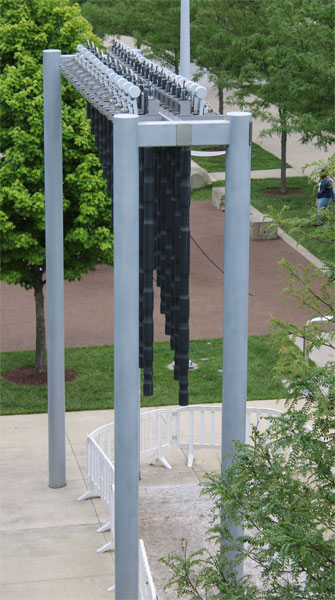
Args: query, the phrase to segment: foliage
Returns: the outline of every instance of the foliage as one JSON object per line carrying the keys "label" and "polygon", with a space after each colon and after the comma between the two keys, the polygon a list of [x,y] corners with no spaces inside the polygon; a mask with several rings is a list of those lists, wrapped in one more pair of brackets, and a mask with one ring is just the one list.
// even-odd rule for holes
{"label": "foliage", "polygon": [[[298,191],[290,195],[273,195],[266,192],[270,189],[278,189],[279,180],[274,178],[264,179],[251,179],[251,205],[264,214],[279,220],[280,227],[300,244],[323,262],[329,263],[334,255],[332,242],[326,240],[324,235],[321,235],[320,229],[324,231],[325,227],[315,228],[311,224],[316,221],[317,215],[315,205],[315,191],[313,183],[306,177],[287,178],[288,188]],[[207,201],[212,199],[212,187],[225,186],[225,181],[216,181],[209,186],[193,191],[191,197],[192,201]],[[331,223],[334,218],[334,205],[330,205],[326,212],[327,223]],[[326,226],[331,231],[332,227]]]}
{"label": "foliage", "polygon": [[[250,444],[236,443],[222,474],[207,474],[202,489],[213,500],[213,519],[207,536],[216,542],[216,551],[210,555],[204,548],[188,556],[186,542],[182,542],[182,555],[172,554],[163,560],[172,570],[173,575],[168,585],[176,587],[178,596],[198,599],[206,598],[262,600],[328,600],[335,597],[335,365],[331,360],[323,366],[317,366],[308,359],[308,353],[324,344],[335,351],[334,259],[330,268],[319,271],[312,267],[293,266],[283,259],[282,266],[286,270],[284,297],[295,299],[298,306],[303,305],[309,308],[311,318],[324,318],[322,323],[311,322],[301,328],[277,319],[273,320],[273,343],[279,350],[279,359],[276,369],[278,378],[286,381],[286,412],[279,417],[270,417],[268,427],[263,434],[254,429]],[[297,346],[289,343],[289,338],[296,340],[304,336],[308,343],[306,356],[302,356]],[[246,559],[251,560],[251,574],[240,577],[236,566]],[[324,228],[324,241],[334,243],[335,231]]]}
{"label": "foliage", "polygon": [[[74,52],[77,44],[89,38],[94,39],[90,25],[82,16],[78,6],[70,6],[67,0],[1,0],[1,40],[0,50],[3,67],[1,78],[2,157],[0,170],[1,192],[1,205],[0,220],[3,237],[1,258],[2,268],[1,278],[8,283],[18,284],[39,293],[39,302],[43,304],[43,292],[45,265],[45,239],[43,145],[43,89],[42,50],[49,48],[59,48],[64,54]],[[67,82],[63,86],[63,139],[64,267],[65,279],[72,280],[79,277],[98,263],[111,263],[113,254],[112,233],[110,223],[110,198],[106,195],[102,171],[86,117],[85,102]],[[42,309],[38,320],[44,319]]]}
{"label": "foliage", "polygon": [[[282,227],[307,247],[314,247],[319,246],[321,249],[321,254],[327,267],[327,271],[334,280],[334,242],[335,220],[335,202],[331,202],[328,207],[324,211],[322,219],[322,231],[320,232],[319,227],[315,228],[313,224],[317,219],[316,206],[307,211],[306,217],[289,214],[289,208],[285,205],[279,210],[272,206],[269,211],[271,217]],[[335,174],[335,153],[324,160],[305,166],[305,169],[312,166],[314,167],[309,177],[311,183],[310,185],[313,191],[313,205],[315,202],[317,187],[321,171],[326,171],[334,182]]]}
{"label": "foliage", "polygon": [[[67,369],[74,370],[77,374],[77,380],[66,384],[66,411],[108,409],[114,406],[113,388],[113,346],[102,347],[70,348],[65,350],[65,364]],[[190,402],[194,404],[219,402],[221,398],[222,378],[222,339],[210,339],[210,340],[190,340],[190,354],[193,361],[199,365],[199,369],[189,372]],[[249,336],[248,370],[249,376],[247,395],[249,400],[277,398],[283,397],[284,389],[282,383],[273,381],[274,366],[278,358],[276,347],[268,343],[269,336]],[[174,358],[168,342],[154,343],[154,396],[142,398],[142,406],[161,406],[175,404],[178,397],[178,382],[174,381],[172,371],[167,368]],[[47,412],[47,393],[46,386],[27,386],[14,384],[2,379],[1,384],[2,389],[1,410],[2,414],[19,414]],[[33,351],[1,353],[1,377],[5,372],[33,364]]]}
{"label": "foliage", "polygon": [[[258,170],[275,169],[280,168],[280,159],[264,149],[259,145],[253,142],[252,141],[251,162],[251,170]],[[225,154],[221,156],[213,157],[192,157],[193,160],[208,172],[225,172],[226,168],[226,161]],[[191,149],[200,150],[207,150],[211,149],[207,146],[198,146]]]}
{"label": "foliage", "polygon": [[[335,457],[334,444],[334,396],[327,398],[318,390],[313,377],[304,377],[303,371],[295,381],[295,393],[300,393],[308,387],[309,394],[302,410],[298,410],[295,401],[290,402],[286,415],[271,420],[266,435],[254,432],[251,446],[236,445],[232,462],[223,475],[207,474],[202,493],[208,493],[214,502],[214,521],[209,532],[217,541],[218,550],[215,556],[198,555],[198,564],[192,564],[193,557],[170,555],[166,561],[175,574],[171,584],[177,583],[183,592],[177,597],[234,599],[243,598],[292,600],[309,598],[327,600],[335,596],[335,512],[334,507],[335,495],[333,466]],[[247,577],[241,580],[235,577],[232,563],[227,555],[232,549],[238,553],[240,561],[248,557],[253,562],[253,574],[257,573],[258,582]],[[237,539],[232,539],[228,526],[231,522],[244,525],[244,534]],[[198,589],[195,595],[189,583],[190,579]],[[324,384],[330,380],[329,374],[323,373]],[[313,423],[313,430],[305,427],[310,419]],[[226,516],[225,525],[221,524],[221,514]]]}
{"label": "foliage", "polygon": [[139,48],[142,44],[145,48],[145,54],[149,57],[157,59],[178,73],[179,61],[180,29],[180,0],[166,0],[162,1],[152,0],[87,0],[82,7],[83,13],[92,23],[95,32],[102,36],[108,34],[128,35],[134,37]]}
{"label": "foliage", "polygon": [[[163,560],[174,572],[169,586],[177,586],[178,597],[201,598],[276,600],[316,599],[328,600],[335,595],[335,476],[334,472],[335,450],[335,419],[334,364],[323,368],[311,367],[294,347],[283,346],[278,375],[291,379],[288,389],[287,412],[280,417],[270,418],[266,434],[254,431],[250,445],[236,444],[231,464],[222,475],[207,473],[202,491],[213,499],[213,521],[208,533],[209,537],[216,540],[217,550],[216,554],[207,554],[204,549],[189,556],[183,542],[182,555],[172,554]],[[231,557],[232,550],[238,562],[247,558],[252,561],[252,577],[238,578],[235,573],[235,564]],[[234,539],[231,534],[231,524],[243,525],[243,535]]]}
{"label": "foliage", "polygon": [[226,88],[232,92],[229,100],[251,110],[254,115],[266,121],[268,126],[263,135],[280,134],[282,144],[282,192],[285,189],[286,136],[292,132],[300,132],[303,142],[314,141],[321,145],[326,146],[335,140],[335,122],[332,107],[334,103],[334,91],[333,80],[334,68],[331,49],[334,49],[334,37],[331,32],[335,5],[329,0],[318,2],[307,0],[242,0],[232,3],[227,0],[195,0],[195,14],[192,26],[195,60],[201,69],[209,72],[211,78],[219,89]]}

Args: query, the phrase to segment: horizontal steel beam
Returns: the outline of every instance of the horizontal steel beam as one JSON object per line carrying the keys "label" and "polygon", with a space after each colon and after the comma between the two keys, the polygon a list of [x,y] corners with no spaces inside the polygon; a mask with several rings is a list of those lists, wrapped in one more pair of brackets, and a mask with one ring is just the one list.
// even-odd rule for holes
{"label": "horizontal steel beam", "polygon": [[139,122],[139,147],[157,147],[203,145],[228,145],[230,141],[230,122],[222,119],[209,121],[205,120],[187,121]]}

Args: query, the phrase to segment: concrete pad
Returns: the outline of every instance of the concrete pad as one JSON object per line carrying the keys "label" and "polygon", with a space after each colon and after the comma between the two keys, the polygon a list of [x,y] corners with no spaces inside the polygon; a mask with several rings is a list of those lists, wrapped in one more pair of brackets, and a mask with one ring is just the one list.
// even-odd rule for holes
{"label": "concrete pad", "polygon": [[82,443],[86,441],[87,434],[89,434],[97,428],[108,423],[114,422],[114,410],[89,411],[82,411],[66,412],[66,432],[70,439],[72,444]]}
{"label": "concrete pad", "polygon": [[92,577],[85,577],[44,581],[26,582],[11,584],[7,584],[0,587],[0,597],[9,600],[47,600],[86,600],[91,600],[94,598],[99,598],[99,600],[114,600],[115,594],[107,591],[114,582],[110,575],[100,575]]}
{"label": "concrete pad", "polygon": [[186,465],[184,470],[175,467],[170,470],[157,466],[152,466],[152,472],[148,471],[143,474],[141,469],[141,474],[142,478],[140,482],[140,488],[145,487],[168,485],[191,484],[198,484],[199,479],[195,472]]}
{"label": "concrete pad", "polygon": [[[251,170],[251,179],[265,179],[280,178],[280,169],[267,169],[263,170]],[[212,183],[218,181],[225,181],[225,172],[210,172],[209,176]],[[294,168],[287,168],[286,173],[287,177],[298,177],[304,175],[300,171]],[[259,141],[256,142],[261,145]]]}
{"label": "concrete pad", "polygon": [[43,445],[48,446],[48,414],[37,414],[29,415],[16,415],[2,416],[0,422],[0,445],[4,447],[26,446],[34,446]]}
{"label": "concrete pad", "polygon": [[[95,552],[98,535],[94,525],[77,526],[42,528],[29,530],[9,531],[2,534],[1,558],[2,578],[4,584],[19,582],[42,581],[56,579],[64,579],[102,575],[110,575],[110,582],[114,576],[114,553],[106,553],[99,555]],[[101,533],[100,540],[104,537]]]}
{"label": "concrete pad", "polygon": [[192,468],[201,478],[205,472],[220,472],[221,468],[221,454],[220,450],[216,449],[203,449],[195,450],[193,464]]}
{"label": "concrete pad", "polygon": [[93,511],[89,500],[81,503],[77,502],[77,497],[84,492],[83,479],[69,481],[65,487],[57,489],[48,488],[48,482],[33,484],[21,484],[18,480],[16,486],[8,487],[2,490],[2,497],[1,506],[3,523],[1,527],[3,531],[44,527],[51,527],[88,524],[94,524],[98,527],[99,523],[96,515]]}
{"label": "concrete pad", "polygon": [[[23,447],[3,447],[1,450],[1,474],[2,482],[6,482],[6,487],[16,486],[18,480],[22,484],[45,484],[48,480],[48,446],[31,446],[28,453]],[[78,464],[70,448],[66,460],[66,471],[68,479],[73,480],[82,478]],[[15,464],[15,469],[12,468]]]}
{"label": "concrete pad", "polygon": [[80,471],[82,478],[87,482],[87,451],[86,436],[82,443],[71,444],[71,451],[77,463],[78,468]]}
{"label": "concrete pad", "polygon": [[[310,352],[308,352],[308,357],[313,361],[319,366],[321,367],[325,366],[327,362],[335,362],[335,349],[328,346],[324,345],[318,349],[314,349]],[[299,348],[303,350],[303,338],[297,338],[296,343]],[[323,336],[326,340],[328,335],[324,332]]]}
{"label": "concrete pad", "polygon": [[[91,502],[93,507],[99,523],[96,527],[95,531],[101,526],[110,520],[110,512],[101,498],[94,498],[91,500],[84,500],[80,502],[80,504],[88,502]],[[96,549],[102,546],[106,542],[110,541],[110,535],[108,531],[103,535],[107,536],[105,541],[102,533],[96,533]]]}
{"label": "concrete pad", "polygon": [[160,557],[165,557],[171,552],[178,552],[180,548],[180,539],[188,539],[190,551],[203,547],[210,516],[211,500],[206,496],[200,496],[200,485],[175,485],[173,486],[165,486],[145,488],[140,489],[140,536],[144,541],[158,597],[167,600],[176,600],[176,590],[163,590],[164,586],[168,581],[172,574],[165,565],[159,562]]}

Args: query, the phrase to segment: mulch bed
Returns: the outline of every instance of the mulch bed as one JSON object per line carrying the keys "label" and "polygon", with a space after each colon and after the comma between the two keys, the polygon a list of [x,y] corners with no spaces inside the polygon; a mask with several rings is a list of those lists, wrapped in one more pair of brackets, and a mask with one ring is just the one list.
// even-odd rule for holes
{"label": "mulch bed", "polygon": [[300,189],[292,188],[288,188],[285,193],[281,192],[280,188],[270,188],[268,189],[262,190],[263,195],[264,194],[271,195],[290,196],[288,195],[300,194],[302,190]]}
{"label": "mulch bed", "polygon": [[[4,379],[16,384],[21,385],[35,385],[42,386],[47,384],[47,372],[37,372],[33,366],[25,367],[8,371],[3,375]],[[65,372],[65,381],[70,382],[75,380],[77,376],[76,372],[72,370],[66,369]]]}

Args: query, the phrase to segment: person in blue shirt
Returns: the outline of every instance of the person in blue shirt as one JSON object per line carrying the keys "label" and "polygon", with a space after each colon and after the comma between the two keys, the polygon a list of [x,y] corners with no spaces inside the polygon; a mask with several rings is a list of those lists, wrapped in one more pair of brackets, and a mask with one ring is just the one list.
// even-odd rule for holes
{"label": "person in blue shirt", "polygon": [[324,219],[323,221],[322,215],[325,209],[327,208],[331,201],[335,201],[335,196],[334,191],[332,185],[332,179],[328,176],[326,171],[322,171],[320,174],[320,178],[318,186],[317,197],[316,201],[317,211],[319,217],[317,221],[312,224],[315,226],[319,226],[324,224]]}

